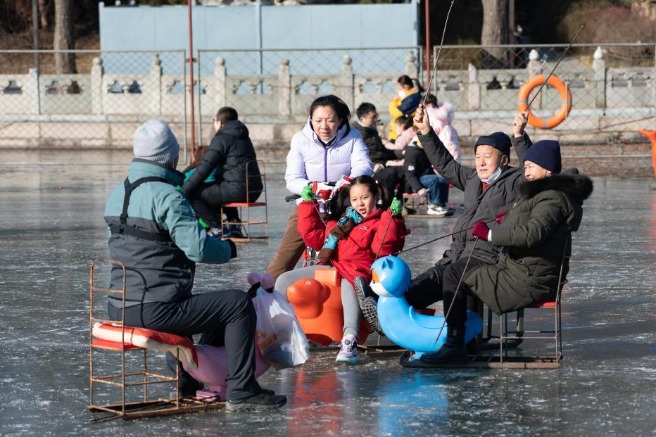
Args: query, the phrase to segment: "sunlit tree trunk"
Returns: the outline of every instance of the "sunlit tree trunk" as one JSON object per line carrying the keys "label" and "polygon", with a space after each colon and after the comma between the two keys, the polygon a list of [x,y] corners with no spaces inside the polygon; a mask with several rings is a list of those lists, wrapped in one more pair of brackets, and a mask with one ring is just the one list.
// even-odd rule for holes
{"label": "sunlit tree trunk", "polygon": [[[74,31],[73,0],[54,0],[55,10],[55,25],[53,45],[54,50],[75,50]],[[56,74],[67,74],[76,73],[75,58],[74,53],[55,53]]]}
{"label": "sunlit tree trunk", "polygon": [[[482,45],[496,45],[508,43],[508,4],[509,0],[482,0],[483,10],[483,22],[481,38]],[[490,48],[486,50],[491,57],[492,64],[497,64],[503,67],[506,63],[506,50],[502,48]]]}
{"label": "sunlit tree trunk", "polygon": [[50,23],[48,13],[48,4],[47,0],[38,0],[39,18],[40,24],[40,28],[43,29],[47,29],[50,25]]}

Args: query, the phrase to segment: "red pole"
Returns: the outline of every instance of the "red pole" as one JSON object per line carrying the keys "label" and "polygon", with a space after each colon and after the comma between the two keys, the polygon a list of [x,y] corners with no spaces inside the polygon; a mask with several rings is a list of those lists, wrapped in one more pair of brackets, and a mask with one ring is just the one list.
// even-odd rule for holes
{"label": "red pole", "polygon": [[[424,0],[425,4],[425,54],[426,72],[425,70],[426,78],[425,83],[428,84],[430,83],[430,76],[432,72],[430,61],[431,55],[430,32],[430,0]],[[427,94],[431,92],[431,90],[426,90]]]}
{"label": "red pole", "polygon": [[194,77],[193,38],[192,13],[192,0],[188,0],[188,20],[189,42],[189,58],[188,60],[189,64],[190,88],[189,86],[190,94],[191,108],[190,112],[191,136],[191,157],[190,161],[194,163],[195,151],[195,115],[194,92]]}

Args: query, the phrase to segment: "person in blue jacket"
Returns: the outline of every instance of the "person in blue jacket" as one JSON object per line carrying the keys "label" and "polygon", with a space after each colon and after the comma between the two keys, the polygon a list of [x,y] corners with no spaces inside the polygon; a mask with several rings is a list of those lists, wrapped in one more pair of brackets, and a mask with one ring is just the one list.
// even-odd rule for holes
{"label": "person in blue jacket", "polygon": [[[231,410],[261,410],[278,408],[286,403],[286,398],[261,388],[254,377],[256,314],[250,298],[244,291],[234,289],[194,294],[192,290],[196,263],[222,264],[237,256],[235,244],[231,241],[212,238],[200,226],[188,201],[178,188],[183,183],[184,175],[176,170],[179,152],[179,144],[167,124],[158,120],[148,120],[137,129],[133,137],[134,160],[130,164],[127,179],[115,188],[107,201],[104,217],[110,231],[109,248],[111,258],[122,262],[126,268],[125,325],[142,327],[189,337],[195,334],[202,334],[200,343],[225,346],[228,359],[227,394],[226,409]],[[120,296],[110,294],[108,309],[110,320],[121,320],[124,301]],[[181,371],[180,391],[183,396],[194,394],[202,385]],[[110,289],[122,289],[123,273],[121,268],[115,267],[111,274]]]}

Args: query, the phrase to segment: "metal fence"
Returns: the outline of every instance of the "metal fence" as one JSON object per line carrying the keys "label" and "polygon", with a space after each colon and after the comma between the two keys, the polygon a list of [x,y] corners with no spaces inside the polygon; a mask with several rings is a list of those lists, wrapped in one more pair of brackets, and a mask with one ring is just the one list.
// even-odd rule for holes
{"label": "metal fence", "polygon": [[[563,135],[570,133],[581,135],[610,133],[619,134],[628,131],[634,132],[656,116],[656,67],[655,46],[651,44],[579,44],[572,47],[553,74],[559,78],[567,85],[572,95],[572,110],[566,120],[555,129]],[[452,102],[456,109],[458,118],[464,117],[491,120],[502,116],[509,120],[518,107],[518,90],[532,77],[540,74],[549,75],[568,45],[526,45],[521,46],[444,46],[441,52],[436,76],[431,90],[439,99]],[[554,88],[546,86],[530,109],[539,117],[546,118],[552,116],[562,104],[561,97]]]}
{"label": "metal fence", "polygon": [[[71,75],[51,74],[53,51],[0,51],[0,146],[23,148],[129,148],[134,128],[146,118],[161,118],[170,123],[183,144],[187,144],[194,128],[196,144],[207,143],[210,137],[212,116],[221,105],[234,106],[249,126],[254,141],[259,144],[286,143],[305,120],[310,102],[319,95],[333,93],[343,97],[353,112],[365,100],[376,105],[384,121],[389,121],[387,107],[395,92],[395,82],[400,74],[408,74],[426,84],[423,53],[420,47],[391,47],[386,49],[262,50],[233,50],[199,51],[195,54],[194,83],[194,119],[192,124],[188,67],[185,51],[149,51],[119,52],[75,51],[79,74]],[[571,142],[604,143],[616,138],[626,141],[637,141],[639,128],[652,128],[656,110],[656,65],[653,44],[609,44],[600,46],[582,44],[571,47],[554,74],[569,87],[573,102],[571,113],[560,125],[547,131],[536,128],[529,132],[538,138],[542,135],[567,139]],[[518,106],[518,90],[530,77],[550,73],[565,48],[564,44],[519,46],[443,46],[430,90],[441,101],[450,101],[456,109],[455,126],[465,143],[475,136],[495,130],[507,131]],[[530,109],[539,117],[550,117],[562,104],[560,94],[546,86]],[[38,61],[39,69],[31,68]]]}

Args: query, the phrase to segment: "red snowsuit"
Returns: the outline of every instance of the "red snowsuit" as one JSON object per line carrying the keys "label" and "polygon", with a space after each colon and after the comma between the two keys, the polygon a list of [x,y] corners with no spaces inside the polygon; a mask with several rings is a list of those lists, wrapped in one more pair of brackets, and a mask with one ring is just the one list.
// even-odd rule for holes
{"label": "red snowsuit", "polygon": [[[346,238],[339,240],[331,260],[332,264],[343,279],[348,280],[352,285],[355,276],[362,276],[368,284],[371,279],[370,267],[377,258],[392,254],[402,249],[408,232],[402,216],[392,216],[389,210],[377,209],[371,213],[352,229]],[[330,220],[324,225],[318,213],[317,208],[312,201],[304,201],[299,204],[298,221],[297,228],[306,245],[311,247],[317,251],[321,249],[331,229],[338,223],[334,220]]]}

